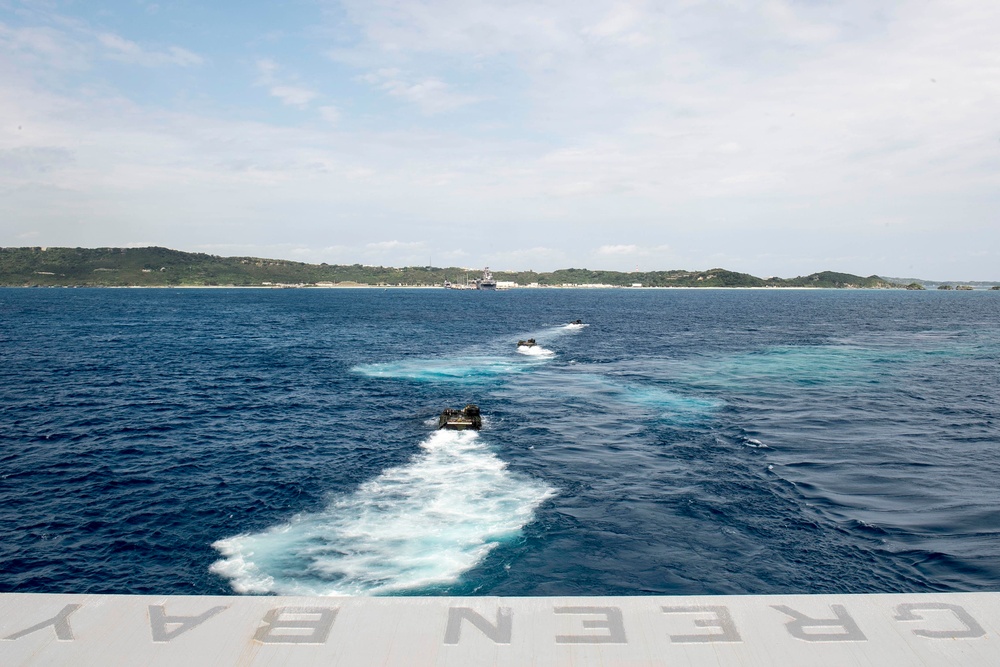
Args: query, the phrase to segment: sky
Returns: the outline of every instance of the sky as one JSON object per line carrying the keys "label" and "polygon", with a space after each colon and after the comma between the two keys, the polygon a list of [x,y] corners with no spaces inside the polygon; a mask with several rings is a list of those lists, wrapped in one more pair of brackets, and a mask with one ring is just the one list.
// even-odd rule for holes
{"label": "sky", "polygon": [[288,0],[282,1],[0,0],[0,246],[165,247],[227,256],[247,255],[326,263],[490,267],[496,270],[583,268],[630,271],[725,268],[764,277],[790,277],[825,270],[944,280],[1000,280],[1000,3],[989,0],[492,0]]}

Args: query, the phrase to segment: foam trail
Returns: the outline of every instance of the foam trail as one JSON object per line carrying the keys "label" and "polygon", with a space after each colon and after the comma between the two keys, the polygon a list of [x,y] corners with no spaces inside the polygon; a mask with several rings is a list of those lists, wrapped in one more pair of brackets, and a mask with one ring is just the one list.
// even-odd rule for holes
{"label": "foam trail", "polygon": [[564,389],[572,389],[574,384],[579,387],[599,391],[603,400],[614,400],[652,410],[656,412],[661,420],[674,423],[685,423],[696,422],[712,415],[723,406],[723,402],[713,398],[680,394],[662,387],[629,383],[610,379],[604,376],[593,374],[580,374],[574,376],[574,382],[566,385]]}
{"label": "foam trail", "polygon": [[626,400],[634,403],[681,413],[700,413],[713,411],[721,407],[722,402],[715,399],[682,395],[662,388],[628,384],[619,386],[622,397]]}
{"label": "foam trail", "polygon": [[551,350],[536,344],[537,345],[531,346],[519,345],[517,348],[517,352],[523,355],[537,357],[542,357],[553,356],[555,353]]}
{"label": "foam trail", "polygon": [[286,523],[258,533],[222,539],[212,545],[224,557],[212,565],[210,571],[229,579],[234,590],[241,593],[271,593],[287,595],[363,595],[400,593],[455,582],[503,540],[516,536],[524,525],[532,521],[535,508],[555,491],[532,479],[509,472],[505,463],[489,451],[475,431],[441,431],[421,443],[422,451],[406,465],[386,470],[375,479],[361,485],[352,495],[336,498],[320,513],[298,515]]}
{"label": "foam trail", "polygon": [[355,367],[351,370],[370,377],[411,380],[425,382],[473,383],[488,380],[500,376],[523,372],[531,368],[525,363],[502,357],[466,357],[428,359],[411,359],[394,362],[367,364]]}
{"label": "foam trail", "polygon": [[[529,339],[551,339],[578,332],[589,325],[585,323],[578,324],[572,323],[553,326],[544,330],[525,335],[524,338]],[[533,346],[523,346],[519,345],[516,350],[523,355],[538,357],[545,357],[554,356],[555,352],[539,345]]]}
{"label": "foam trail", "polygon": [[523,335],[526,337],[533,338],[546,339],[559,338],[566,335],[577,333],[590,325],[585,323],[580,324],[569,323],[565,324],[551,326],[544,329],[529,333]]}
{"label": "foam trail", "polygon": [[931,349],[919,350],[914,342],[908,349],[879,348],[875,347],[867,348],[848,345],[774,346],[715,359],[694,361],[685,371],[685,380],[695,385],[742,388],[755,383],[776,383],[801,385],[868,384],[881,370],[893,365],[913,363],[925,355],[951,355],[953,351]]}

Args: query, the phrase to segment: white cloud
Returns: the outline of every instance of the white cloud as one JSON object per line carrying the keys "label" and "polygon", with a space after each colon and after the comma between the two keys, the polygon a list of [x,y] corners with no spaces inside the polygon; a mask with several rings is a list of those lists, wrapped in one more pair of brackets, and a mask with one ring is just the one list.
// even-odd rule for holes
{"label": "white cloud", "polygon": [[322,118],[327,122],[331,124],[335,124],[339,121],[341,116],[340,111],[336,106],[330,105],[319,107],[319,111]]}
{"label": "white cloud", "polygon": [[274,83],[275,75],[279,70],[279,66],[274,60],[266,58],[262,58],[257,60],[256,64],[259,78],[259,83],[264,84],[270,84]]}
{"label": "white cloud", "polygon": [[797,12],[791,4],[782,0],[767,0],[761,4],[762,16],[770,22],[779,35],[792,42],[825,44],[834,41],[841,33],[839,26],[832,22],[820,20],[811,20]]}
{"label": "white cloud", "polygon": [[19,146],[10,149],[0,148],[0,178],[13,181],[26,182],[39,178],[45,178],[47,174],[57,171],[70,165],[75,161],[73,152],[62,147],[40,146]]}
{"label": "white cloud", "polygon": [[171,66],[189,67],[203,64],[204,60],[200,55],[179,46],[169,46],[163,49],[148,48],[114,33],[96,31],[80,21],[56,20],[56,26],[28,26],[16,28],[0,23],[0,49],[32,63],[62,70],[85,70],[94,67],[96,60],[102,58],[144,67],[156,67]]}
{"label": "white cloud", "polygon": [[506,267],[513,270],[527,269],[544,270],[552,268],[566,268],[565,263],[570,259],[565,248],[556,248],[545,246],[535,246],[526,248],[516,248],[499,252],[490,253],[489,257],[491,264],[497,267]]}
{"label": "white cloud", "polygon": [[642,46],[650,42],[650,37],[642,30],[643,13],[638,7],[623,3],[615,6],[596,24],[582,28],[581,34],[595,39],[612,41],[631,46]]}
{"label": "white cloud", "polygon": [[105,48],[104,56],[110,59],[137,65],[149,67],[154,67],[166,65],[190,66],[201,65],[204,61],[202,57],[186,49],[175,46],[169,47],[165,50],[160,51],[145,49],[135,42],[126,39],[116,34],[104,32],[96,35],[98,42]]}
{"label": "white cloud", "polygon": [[634,244],[619,244],[615,245],[605,245],[598,248],[596,254],[600,256],[643,257],[655,256],[662,255],[670,251],[670,246],[663,244],[654,246],[650,246]]}
{"label": "white cloud", "polygon": [[[319,93],[311,88],[289,83],[283,80],[279,75],[281,68],[273,59],[257,59],[256,65],[258,73],[257,84],[266,87],[270,95],[280,100],[283,104],[301,109],[306,109],[312,101],[320,97]],[[335,109],[332,107],[323,107],[329,109]]]}
{"label": "white cloud", "polygon": [[455,92],[448,84],[434,77],[414,78],[395,68],[383,68],[366,74],[360,78],[391,96],[399,98],[416,105],[426,114],[436,114],[450,111],[482,100],[478,97]]}
{"label": "white cloud", "polygon": [[403,242],[396,240],[390,240],[392,241],[375,242],[366,244],[366,248],[373,250],[395,250],[406,249],[404,250],[421,249],[426,245],[422,242]]}
{"label": "white cloud", "polygon": [[591,10],[588,3],[575,3],[568,0],[553,2],[535,2],[521,0],[500,4],[483,0],[460,1],[456,0],[418,0],[402,3],[391,0],[348,0],[340,4],[365,35],[367,44],[385,54],[434,53],[449,53],[484,56],[529,50],[547,51],[579,40],[578,34],[583,27],[597,23],[604,17],[601,10]]}
{"label": "white cloud", "polygon": [[312,100],[318,97],[318,92],[302,87],[282,85],[277,85],[269,88],[270,94],[280,100],[286,105],[293,106],[300,108],[306,108]]}
{"label": "white cloud", "polygon": [[[1000,5],[967,0],[909,3],[748,1],[719,3],[538,0],[501,4],[479,0],[346,0],[337,20],[313,34],[342,33],[335,41],[305,44],[319,53],[336,51],[336,65],[282,67],[275,58],[256,61],[256,86],[290,108],[308,109],[297,128],[285,113],[282,124],[251,120],[271,117],[273,101],[265,111],[243,105],[240,119],[195,110],[227,107],[232,100],[207,93],[185,113],[172,112],[107,74],[109,58],[158,69],[148,73],[163,91],[170,83],[165,66],[195,66],[200,58],[130,34],[99,33],[76,21],[0,28],[0,129],[0,219],[15,221],[0,236],[39,233],[39,243],[114,244],[115,237],[172,240],[171,245],[223,243],[237,235],[266,252],[283,253],[342,244],[344,261],[379,253],[378,261],[426,263],[427,248],[461,229],[476,228],[477,242],[463,247],[468,264],[544,269],[593,262],[596,268],[683,260],[692,269],[723,261],[758,275],[817,270],[801,263],[839,258],[852,266],[824,267],[862,273],[892,271],[884,262],[932,266],[960,263],[996,273],[974,250],[1000,242],[994,211],[1000,210],[997,115],[1000,104],[1000,63],[994,43],[1000,28]],[[332,66],[350,96],[334,101],[323,94]],[[866,251],[839,248],[818,258],[809,248],[837,246],[842,238]],[[185,71],[186,82],[224,65],[213,56],[213,67]],[[233,62],[254,62],[251,55],[239,52]],[[424,114],[400,114],[401,103]]]}
{"label": "white cloud", "polygon": [[638,246],[632,244],[630,245],[609,245],[601,246],[597,252],[602,255],[632,255],[637,254],[639,250]]}
{"label": "white cloud", "polygon": [[375,170],[363,167],[354,167],[345,171],[345,176],[353,180],[365,180],[370,179],[378,173]]}
{"label": "white cloud", "polygon": [[33,66],[43,63],[48,66],[60,69],[83,69],[89,65],[89,49],[84,40],[72,37],[63,31],[47,26],[33,26],[13,28],[0,22],[0,50],[4,51],[20,61]]}

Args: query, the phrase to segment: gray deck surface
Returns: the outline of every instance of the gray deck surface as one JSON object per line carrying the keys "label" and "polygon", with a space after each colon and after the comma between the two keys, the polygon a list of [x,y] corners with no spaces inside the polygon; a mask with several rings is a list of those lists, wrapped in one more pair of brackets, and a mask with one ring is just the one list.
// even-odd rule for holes
{"label": "gray deck surface", "polygon": [[0,594],[0,665],[70,665],[74,666],[153,665],[191,667],[206,665],[341,665],[418,666],[422,665],[603,666],[676,665],[805,666],[1000,665],[1000,593],[958,594],[675,597],[504,598],[345,598],[140,596]]}

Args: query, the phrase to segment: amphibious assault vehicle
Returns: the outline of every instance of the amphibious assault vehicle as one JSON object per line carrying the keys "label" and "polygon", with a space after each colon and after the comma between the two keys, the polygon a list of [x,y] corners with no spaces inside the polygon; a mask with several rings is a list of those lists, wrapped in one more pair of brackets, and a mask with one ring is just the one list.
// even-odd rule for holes
{"label": "amphibious assault vehicle", "polygon": [[480,410],[475,404],[470,404],[459,410],[448,408],[444,409],[439,418],[439,429],[460,430],[472,429],[477,430],[481,429],[482,421]]}

